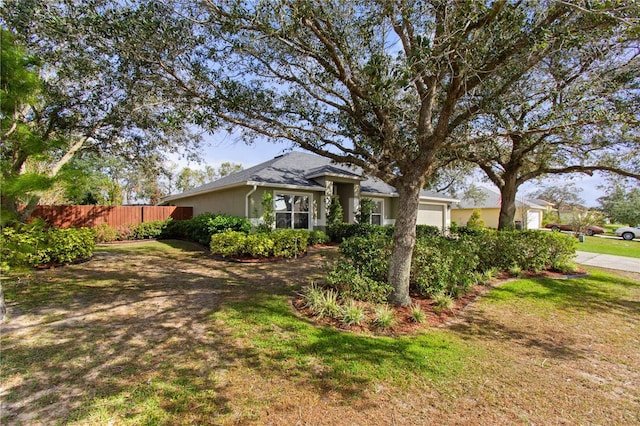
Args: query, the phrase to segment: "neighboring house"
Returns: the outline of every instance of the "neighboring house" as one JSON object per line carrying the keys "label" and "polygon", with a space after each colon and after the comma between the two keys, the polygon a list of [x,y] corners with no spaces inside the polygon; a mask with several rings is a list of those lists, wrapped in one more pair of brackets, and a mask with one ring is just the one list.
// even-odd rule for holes
{"label": "neighboring house", "polygon": [[[370,219],[370,224],[393,225],[399,208],[397,190],[377,179],[362,176],[361,169],[334,163],[328,159],[317,155],[299,152],[292,152],[185,192],[163,198],[161,205],[192,206],[194,216],[205,212],[224,213],[248,218],[256,225],[262,221],[262,195],[269,190],[273,196],[277,228],[325,229],[328,208],[334,195],[338,198],[344,213],[343,221],[351,223],[355,222],[361,198],[369,198],[375,202],[376,208]],[[418,216],[418,224],[430,225],[445,229],[450,226],[450,208],[455,199],[434,192],[422,191]]]}
{"label": "neighboring house", "polygon": [[[485,226],[489,228],[497,228],[499,221],[499,214],[501,206],[501,194],[496,190],[483,187],[479,187],[484,197],[481,202],[469,199],[463,199],[453,205],[451,213],[451,220],[455,222],[459,225],[466,225],[474,210],[479,209],[481,219],[485,222]],[[542,228],[543,213],[551,210],[552,204],[542,200],[535,200],[517,197],[516,202],[515,226],[527,229],[537,229]]]}

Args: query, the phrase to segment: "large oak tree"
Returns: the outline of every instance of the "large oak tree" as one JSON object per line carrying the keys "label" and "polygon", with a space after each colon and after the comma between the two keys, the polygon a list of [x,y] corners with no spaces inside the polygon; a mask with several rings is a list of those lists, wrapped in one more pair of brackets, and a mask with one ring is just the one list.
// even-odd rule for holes
{"label": "large oak tree", "polygon": [[197,24],[208,43],[188,52],[194,67],[182,74],[171,62],[155,61],[155,68],[166,70],[202,109],[203,125],[224,123],[242,128],[250,142],[258,136],[275,140],[286,139],[308,150],[340,162],[355,165],[397,188],[403,208],[398,211],[388,278],[393,287],[392,302],[401,305],[409,303],[409,276],[420,190],[431,179],[441,163],[470,143],[460,135],[498,100],[505,99],[544,60],[569,45],[580,51],[576,41],[593,28],[614,29],[622,25],[629,11],[625,5],[598,6],[591,11],[570,2],[508,1],[320,1],[208,1],[176,11]]}

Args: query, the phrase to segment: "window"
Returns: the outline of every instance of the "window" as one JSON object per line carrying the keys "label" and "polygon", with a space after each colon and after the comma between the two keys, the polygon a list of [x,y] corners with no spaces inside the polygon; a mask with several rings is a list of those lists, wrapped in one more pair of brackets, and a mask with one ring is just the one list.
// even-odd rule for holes
{"label": "window", "polygon": [[276,194],[274,200],[274,207],[276,218],[276,228],[309,229],[310,219],[310,197],[306,195]]}
{"label": "window", "polygon": [[381,200],[372,200],[374,205],[374,207],[371,213],[370,222],[371,224],[376,225],[382,225],[382,205],[383,201]]}

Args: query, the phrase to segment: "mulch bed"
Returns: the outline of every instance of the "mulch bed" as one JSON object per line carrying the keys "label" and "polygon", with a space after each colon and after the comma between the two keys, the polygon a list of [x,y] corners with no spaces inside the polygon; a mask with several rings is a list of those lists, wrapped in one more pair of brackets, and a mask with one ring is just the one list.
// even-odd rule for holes
{"label": "mulch bed", "polygon": [[302,297],[298,295],[292,301],[292,306],[303,316],[316,323],[349,332],[394,336],[417,333],[435,327],[445,327],[459,319],[465,309],[481,296],[487,293],[492,289],[508,282],[523,278],[540,278],[562,279],[573,278],[587,275],[586,271],[580,270],[570,275],[554,271],[544,271],[536,273],[526,271],[516,278],[507,273],[503,273],[485,285],[475,285],[466,294],[455,300],[452,308],[440,310],[436,309],[434,301],[426,297],[416,294],[411,294],[412,305],[419,305],[425,315],[425,320],[421,323],[415,322],[412,317],[411,307],[393,307],[396,320],[394,326],[387,328],[380,328],[374,324],[374,305],[366,302],[355,302],[365,309],[365,320],[359,325],[347,325],[334,318],[318,317],[309,309],[305,307],[305,303]]}

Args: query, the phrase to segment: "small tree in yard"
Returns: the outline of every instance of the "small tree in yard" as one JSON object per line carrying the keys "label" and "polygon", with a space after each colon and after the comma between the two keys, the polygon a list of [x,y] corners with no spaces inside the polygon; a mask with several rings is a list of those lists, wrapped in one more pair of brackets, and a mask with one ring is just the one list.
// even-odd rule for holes
{"label": "small tree in yard", "polygon": [[329,205],[329,209],[327,215],[327,225],[331,225],[338,224],[343,222],[343,209],[340,203],[339,197],[335,196],[331,198],[331,204]]}
{"label": "small tree in yard", "polygon": [[273,193],[269,191],[265,191],[262,196],[262,200],[261,203],[263,211],[262,217],[264,226],[267,229],[272,229],[275,221],[274,207],[273,202]]}
{"label": "small tree in yard", "polygon": [[474,209],[467,223],[467,227],[472,228],[481,229],[485,227],[486,226],[485,222],[481,218],[481,213],[479,209]]}

